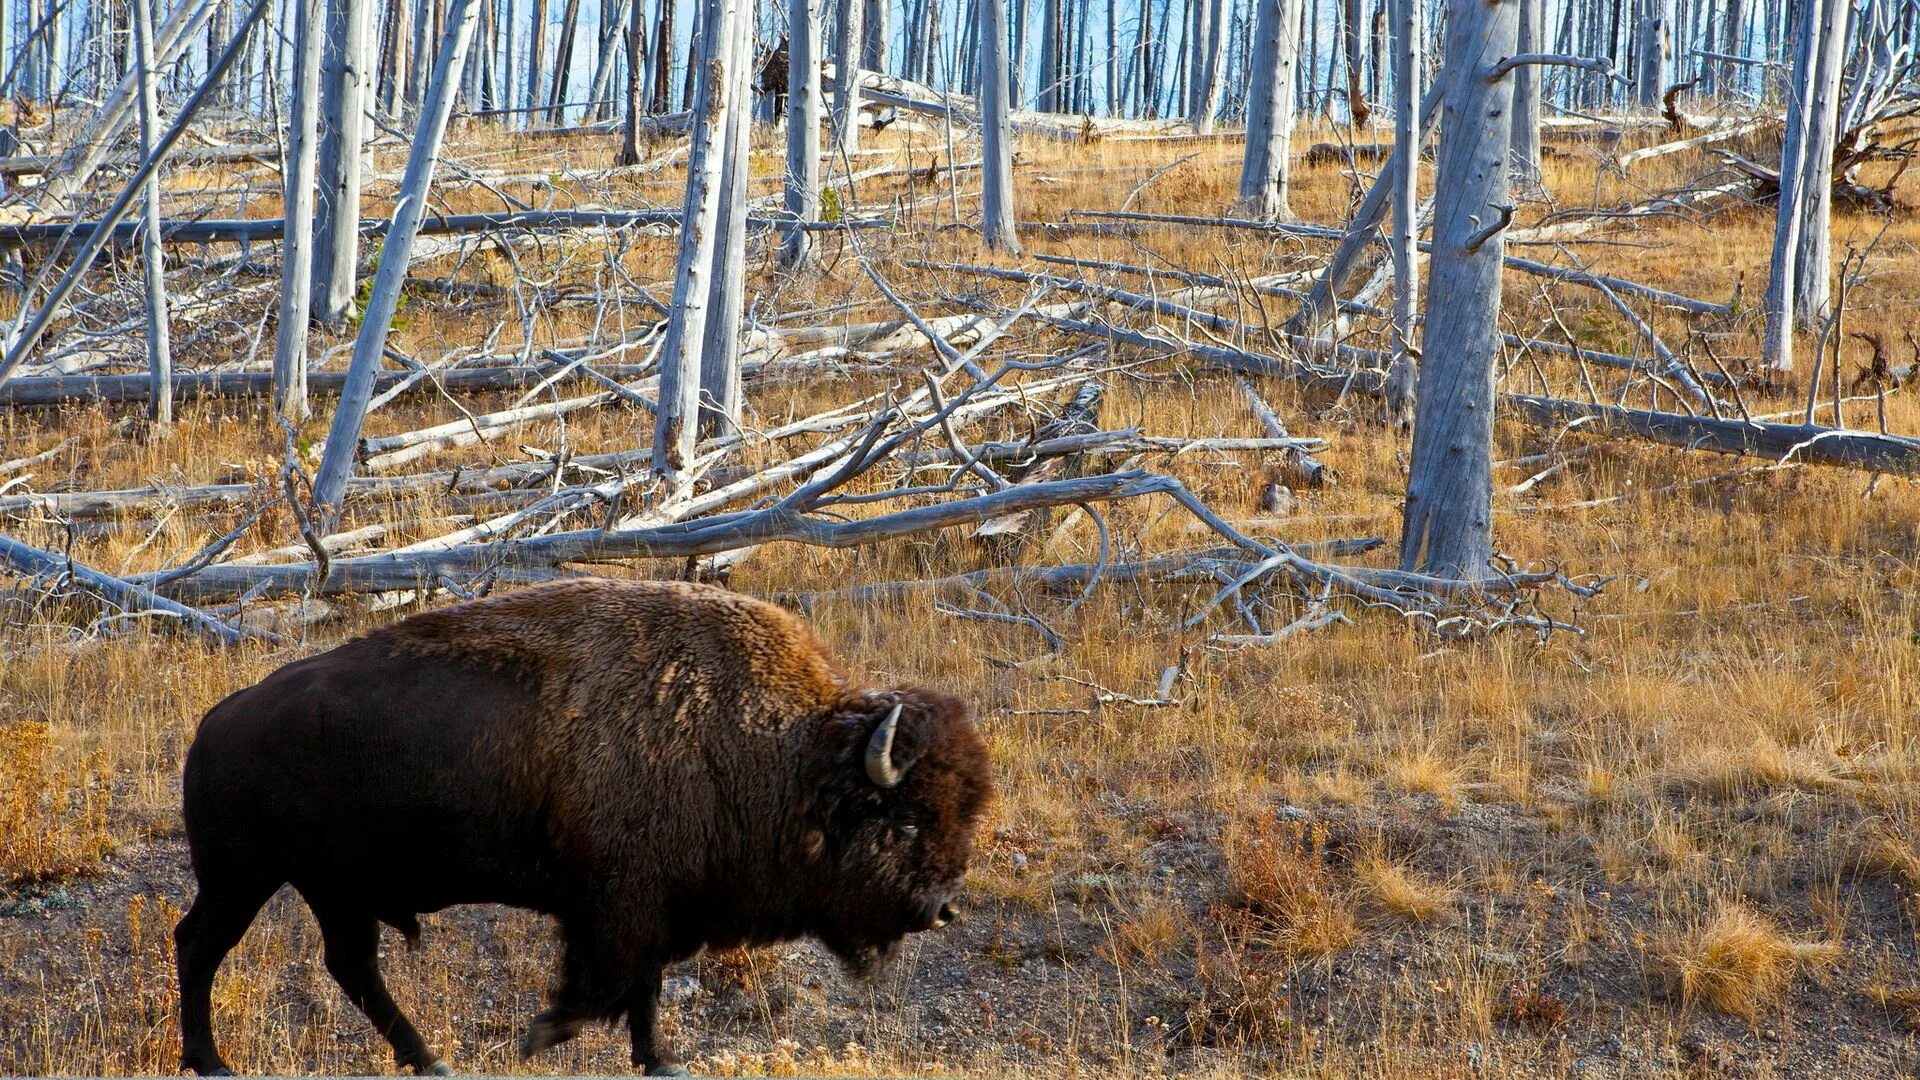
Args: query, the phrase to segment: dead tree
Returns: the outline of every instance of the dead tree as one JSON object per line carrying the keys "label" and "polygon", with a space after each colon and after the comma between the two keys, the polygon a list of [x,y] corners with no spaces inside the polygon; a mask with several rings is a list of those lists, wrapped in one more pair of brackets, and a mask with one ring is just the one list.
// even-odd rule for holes
{"label": "dead tree", "polygon": [[1006,0],[978,0],[976,36],[979,69],[983,168],[982,233],[986,246],[1018,253],[1020,248],[1016,232],[1011,173],[1011,137]]}
{"label": "dead tree", "polygon": [[1421,60],[1425,34],[1424,0],[1396,0],[1399,17],[1394,58],[1395,155],[1390,159],[1393,212],[1391,251],[1395,298],[1392,315],[1394,356],[1386,387],[1387,408],[1393,424],[1403,426],[1412,422],[1419,353],[1414,343],[1419,294],[1418,255],[1418,168],[1424,137],[1419,108]]}
{"label": "dead tree", "polygon": [[1227,30],[1226,0],[1193,0],[1189,57],[1190,89],[1188,117],[1201,134],[1211,133],[1216,121],[1222,92]]}
{"label": "dead tree", "polygon": [[1343,52],[1346,69],[1346,87],[1349,115],[1354,127],[1367,127],[1372,111],[1363,87],[1363,22],[1363,0],[1344,0],[1343,29]]}
{"label": "dead tree", "polygon": [[[1539,191],[1541,183],[1542,68],[1529,63],[1514,70],[1514,97],[1511,132],[1511,163],[1515,182],[1522,190],[1531,193]],[[1517,52],[1521,54],[1540,53],[1546,48],[1544,23],[1545,0],[1521,0]]]}
{"label": "dead tree", "polygon": [[325,0],[301,0],[297,13],[294,42],[294,76],[283,188],[286,228],[282,251],[282,283],[273,366],[275,378],[274,406],[276,414],[297,424],[309,416],[306,389],[308,335],[311,306],[320,72],[327,6]]}
{"label": "dead tree", "polygon": [[1825,241],[1812,245],[1803,242],[1802,233],[1814,220],[1813,209],[1819,206],[1818,227],[1825,233],[1830,202],[1819,200],[1808,184],[1825,176],[1830,186],[1831,142],[1821,145],[1820,132],[1826,131],[1830,140],[1833,126],[1821,122],[1818,115],[1837,107],[1837,102],[1819,96],[1823,77],[1838,83],[1847,7],[1841,0],[1802,0],[1800,21],[1796,35],[1793,76],[1787,84],[1786,127],[1782,150],[1773,252],[1765,304],[1767,315],[1762,357],[1767,369],[1784,374],[1793,371],[1793,323],[1803,292],[1799,279],[1810,275],[1822,278],[1820,293],[1824,295],[1825,265],[1803,267],[1799,260],[1815,248],[1825,252]]}
{"label": "dead tree", "polygon": [[858,129],[860,109],[859,62],[862,51],[864,0],[837,0],[838,27],[836,32],[834,117],[837,148],[847,155],[857,151],[859,143]]}
{"label": "dead tree", "polygon": [[754,51],[753,0],[743,0],[733,24],[733,62],[726,68],[727,88],[719,210],[711,248],[715,262],[713,278],[717,291],[710,304],[700,356],[700,432],[707,436],[732,433],[739,421],[741,405],[740,328],[744,309],[745,254],[748,217],[749,152],[752,120],[750,88]]}
{"label": "dead tree", "polygon": [[322,461],[313,483],[313,502],[321,534],[337,529],[347,483],[354,471],[360,434],[406,275],[420,221],[425,213],[436,161],[443,141],[477,19],[479,0],[451,0],[443,36],[368,303],[355,342],[346,382],[331,425]]}
{"label": "dead tree", "polygon": [[1291,137],[1295,116],[1294,70],[1299,51],[1300,0],[1257,0],[1248,102],[1247,132],[1238,197],[1245,213],[1262,220],[1278,220],[1292,217],[1288,202],[1290,171]]}
{"label": "dead tree", "polygon": [[[1793,309],[1795,323],[1804,328],[1816,328],[1827,318],[1831,305],[1830,254],[1835,152],[1849,21],[1854,6],[1842,0],[1826,0],[1815,43],[1814,68],[1807,92],[1811,100],[1805,137],[1801,140],[1798,189],[1802,207],[1793,278]],[[1802,0],[1811,6],[1816,0]]]}
{"label": "dead tree", "polygon": [[1635,40],[1637,61],[1635,85],[1636,104],[1644,109],[1658,109],[1662,103],[1662,95],[1669,85],[1672,27],[1671,0],[1640,0]]}
{"label": "dead tree", "polygon": [[1486,578],[1493,553],[1491,495],[1496,350],[1498,346],[1505,228],[1511,217],[1507,185],[1513,80],[1511,71],[1498,72],[1496,66],[1516,52],[1520,0],[1450,0],[1447,11],[1445,63],[1440,77],[1445,87],[1445,110],[1436,169],[1434,241],[1401,556],[1402,568],[1454,579]]}
{"label": "dead tree", "polygon": [[342,324],[350,315],[356,287],[361,174],[367,110],[371,104],[366,58],[372,5],[364,0],[326,0],[325,49],[320,71],[320,138],[316,160],[312,271],[314,317],[327,324]]}
{"label": "dead tree", "polygon": [[[142,254],[147,304],[147,345],[151,388],[149,415],[154,424],[165,425],[172,422],[171,359],[163,247],[160,232],[162,220],[159,173],[154,174],[144,185]],[[151,153],[159,131],[150,0],[131,0],[135,58],[127,67],[139,79],[139,117],[142,157]]]}
{"label": "dead tree", "polygon": [[[794,221],[810,221],[818,218],[820,210],[820,130],[821,116],[820,25],[811,0],[789,0],[789,26],[786,123],[787,132],[785,206]],[[782,248],[782,265],[792,270],[808,265],[812,258],[812,234],[795,227],[787,231]]]}
{"label": "dead tree", "polygon": [[[660,354],[661,385],[654,437],[653,469],[664,476],[677,479],[693,467],[703,372],[702,351],[709,338],[708,326],[720,307],[717,284],[724,279],[723,255],[716,246],[729,154],[729,114],[737,104],[732,99],[734,65],[748,66],[751,56],[736,56],[743,0],[706,0],[694,50],[698,72],[692,109],[696,122],[691,132],[683,220],[669,327]],[[744,259],[744,252],[732,252],[729,257]]]}

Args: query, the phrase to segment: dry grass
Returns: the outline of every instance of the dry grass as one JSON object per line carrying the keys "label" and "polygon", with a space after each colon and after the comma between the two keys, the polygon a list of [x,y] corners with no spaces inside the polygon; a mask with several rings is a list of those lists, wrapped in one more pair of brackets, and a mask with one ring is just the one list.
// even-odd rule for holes
{"label": "dry grass", "polygon": [[1822,973],[1840,959],[1841,947],[1835,942],[1802,940],[1783,933],[1774,921],[1742,902],[1720,902],[1703,919],[1687,927],[1658,945],[1652,959],[1683,1002],[1699,1003],[1728,1014],[1749,1018],[1779,998],[1796,975]]}
{"label": "dry grass", "polygon": [[[1005,796],[975,872],[973,921],[908,959],[912,977],[868,993],[777,951],[693,964],[701,989],[668,1017],[707,1070],[738,1073],[950,1071],[986,1074],[1458,1076],[1473,1045],[1486,1075],[1563,1076],[1596,1055],[1627,1076],[1678,1072],[1683,1034],[1788,1071],[1855,1053],[1859,1076],[1913,1071],[1899,1036],[1915,971],[1906,895],[1920,880],[1912,822],[1920,811],[1920,491],[1910,481],[1807,468],[1572,510],[1568,506],[1726,471],[1728,461],[1615,441],[1495,509],[1498,546],[1521,562],[1617,576],[1599,601],[1561,612],[1586,634],[1449,643],[1378,611],[1264,649],[1209,649],[1217,623],[1182,629],[1207,588],[1109,585],[1068,615],[1052,597],[1024,596],[1066,639],[1061,656],[1038,662],[1031,632],[944,617],[919,597],[873,604],[818,598],[811,615],[851,669],[875,680],[928,681],[975,701]],[[0,1073],[167,1071],[173,1051],[166,908],[189,900],[178,836],[177,774],[195,722],[223,694],[407,611],[346,602],[284,646],[213,650],[135,627],[85,634],[94,612],[79,604],[5,607],[0,646],[0,912],[0,980]],[[390,982],[430,1041],[464,1069],[519,1070],[510,1045],[543,994],[554,956],[541,919],[489,912],[430,919],[426,950],[385,956]],[[144,439],[129,410],[92,407],[0,414],[1,459],[80,439],[32,479],[37,491],[272,479],[281,443],[250,404],[189,402],[168,439]],[[320,968],[317,935],[299,904],[281,900],[264,915],[219,982],[219,1031],[249,1071],[379,1072],[389,1062]],[[1295,433],[1326,438],[1341,482],[1257,530],[1300,542],[1397,532],[1406,445],[1360,402],[1319,399],[1272,380],[1261,388]],[[1140,191],[1134,209],[1209,214],[1231,201],[1235,145],[1023,146],[1023,217],[1116,205],[1156,168],[1199,152]],[[1667,218],[1576,253],[1604,271],[1708,299],[1758,295],[1771,226],[1764,211],[1731,208],[1702,229]],[[734,573],[733,587],[766,595],[953,573],[1004,560],[958,532],[866,550],[764,549]],[[1034,250],[1239,275],[1309,268],[1319,251],[1246,233],[1148,229],[1135,236],[1030,237]],[[1164,435],[1257,433],[1234,386],[1163,361],[1112,379],[1102,423]],[[128,573],[172,565],[239,520],[225,512],[145,515],[104,523],[6,522],[8,533]],[[553,344],[595,332],[592,304],[550,304],[526,326],[512,303],[419,295],[391,344],[421,359],[486,338]],[[1547,176],[1562,205],[1623,205],[1693,180],[1711,161],[1679,154],[1616,176],[1596,147],[1570,142]],[[588,453],[644,443],[644,415],[602,408],[418,463],[425,469],[520,461],[520,445]],[[1920,224],[1903,216],[1880,242],[1851,328],[1898,340],[1920,297]],[[853,305],[813,321],[891,318],[846,251],[824,275],[790,283],[753,264],[761,316]],[[1252,520],[1273,461],[1191,455],[1141,462],[1179,477],[1230,520]],[[458,136],[465,161],[533,171],[608,164],[608,145],[513,139],[477,127]],[[861,372],[753,383],[752,406],[761,420],[801,415],[886,388],[887,376]],[[981,258],[940,200],[871,245],[883,257]],[[1211,542],[1159,506],[1120,504],[1102,512],[1123,551],[1156,552]],[[612,253],[594,237],[521,250],[520,272],[589,291]],[[461,505],[432,495],[354,507],[347,526],[383,521],[399,543],[448,531]],[[1564,288],[1550,295],[1582,345],[1629,353],[1640,346],[1600,298]],[[1100,535],[1085,516],[1058,515],[1017,557],[1039,565],[1096,558]],[[674,202],[676,173],[552,190],[557,205]],[[1344,217],[1354,186],[1336,167],[1302,166],[1294,208],[1311,221]],[[242,331],[175,332],[209,362],[240,357],[270,294],[220,313]],[[1545,290],[1512,276],[1505,321],[1516,333],[1558,337]],[[978,282],[888,266],[892,283],[931,315]],[[622,1039],[598,1030],[536,1069],[619,1071]],[[457,419],[446,401],[412,397],[373,414],[370,436]],[[1183,657],[1180,705],[1150,709],[1096,702],[1080,680],[1143,697]],[[618,257],[632,278],[664,296],[672,245],[644,238]],[[1723,357],[1757,352],[1756,322],[1748,313],[1706,330]],[[1509,385],[1575,392],[1577,370],[1518,362]],[[458,265],[461,281],[514,285],[515,264],[488,250]],[[1082,342],[1031,330],[1003,342],[1006,357],[1058,356]],[[1545,452],[1554,435],[1502,424],[1502,460]],[[1799,413],[1805,386],[1747,391],[1752,411]],[[251,552],[294,542],[293,524],[276,510],[240,546]],[[1842,985],[1886,987],[1884,1011],[1798,977],[1828,971]],[[1290,313],[1283,300],[1248,297],[1225,307],[1254,326]],[[865,184],[871,203],[931,193],[919,177]],[[1881,222],[1842,209],[1836,244],[1867,243]],[[1920,432],[1913,393],[1887,400],[1891,429]],[[493,209],[498,201],[471,185],[448,191],[449,210]],[[1720,1011],[1781,1027],[1791,1038],[1766,1044]],[[1647,313],[1671,345],[1686,339],[1680,317]],[[887,134],[919,166],[939,147]],[[969,435],[1023,437],[1025,422],[997,421]],[[1841,369],[1850,380],[1867,352],[1849,337]],[[1299,614],[1294,600],[1273,596],[1271,626]],[[680,568],[640,564],[595,572],[669,575]],[[237,174],[211,170],[179,182],[229,185]],[[1871,424],[1873,402],[1846,406],[1848,423]],[[1779,927],[1829,926],[1814,944]],[[1501,489],[1536,470],[1500,466]],[[890,358],[904,379],[925,355]]]}

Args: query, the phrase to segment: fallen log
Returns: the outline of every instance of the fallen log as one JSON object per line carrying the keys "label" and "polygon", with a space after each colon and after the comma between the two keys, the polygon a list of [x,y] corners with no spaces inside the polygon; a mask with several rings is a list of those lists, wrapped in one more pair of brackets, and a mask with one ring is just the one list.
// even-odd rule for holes
{"label": "fallen log", "polygon": [[[548,231],[678,225],[683,214],[678,210],[533,210],[510,213],[445,215],[422,218],[420,235],[439,235],[518,231]],[[162,236],[167,242],[201,244],[279,240],[285,232],[285,218],[211,219],[169,222],[162,225]],[[81,237],[92,233],[94,221],[0,225],[0,246],[24,246],[54,242],[70,231]],[[888,219],[862,218],[826,221],[795,222],[783,218],[758,216],[748,218],[749,228],[830,231],[855,228],[892,228],[894,223]],[[119,222],[110,233],[109,241],[122,246],[134,243],[144,225],[141,221]],[[383,237],[391,222],[386,218],[367,218],[361,223],[360,234],[367,239]]]}
{"label": "fallen log", "polygon": [[223,646],[233,645],[248,639],[272,640],[272,636],[253,628],[235,628],[205,613],[126,581],[58,555],[0,535],[0,561],[23,575],[36,578],[68,578],[74,585],[130,616],[153,614],[177,621],[180,626]]}
{"label": "fallen log", "polygon": [[1500,400],[1510,410],[1537,424],[1564,424],[1578,429],[1630,434],[1644,440],[1686,449],[1769,459],[1779,463],[1796,462],[1844,467],[1909,476],[1920,476],[1920,439],[1881,433],[1798,424],[1769,423],[1733,418],[1685,415],[1529,395],[1507,394]]}
{"label": "fallen log", "polygon": [[[174,150],[169,156],[169,165],[174,168],[243,161],[276,162],[280,154],[280,147],[274,143],[236,146],[183,148]],[[0,158],[0,176],[15,176],[44,174],[63,167],[62,155],[30,155]]]}
{"label": "fallen log", "polygon": [[[151,385],[149,375],[55,376],[19,378],[0,386],[0,407],[44,407],[83,402],[132,403],[148,401]],[[561,371],[567,364],[559,363],[445,370],[430,379],[417,379],[404,393],[427,393],[437,386],[470,391],[520,389],[533,386]],[[205,372],[176,374],[172,377],[174,401],[266,397],[271,391],[271,372]],[[312,372],[309,376],[309,395],[337,395],[346,378],[345,371]],[[418,374],[409,370],[388,370],[376,375],[376,391],[392,388]],[[612,377],[633,377],[651,369],[651,365],[606,365],[595,369]],[[569,381],[586,379],[590,376],[579,372],[567,375]]]}

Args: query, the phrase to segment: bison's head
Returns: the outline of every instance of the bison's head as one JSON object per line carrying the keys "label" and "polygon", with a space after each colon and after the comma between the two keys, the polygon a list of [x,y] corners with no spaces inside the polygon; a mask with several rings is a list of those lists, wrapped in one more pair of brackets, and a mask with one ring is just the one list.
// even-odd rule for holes
{"label": "bison's head", "polygon": [[960,893],[976,831],[993,798],[987,750],[962,701],[935,691],[910,690],[849,693],[820,724],[808,776],[813,811],[806,843],[809,857],[821,874],[820,907],[812,913],[813,933],[857,973],[869,972],[906,934],[943,927],[958,916]]}

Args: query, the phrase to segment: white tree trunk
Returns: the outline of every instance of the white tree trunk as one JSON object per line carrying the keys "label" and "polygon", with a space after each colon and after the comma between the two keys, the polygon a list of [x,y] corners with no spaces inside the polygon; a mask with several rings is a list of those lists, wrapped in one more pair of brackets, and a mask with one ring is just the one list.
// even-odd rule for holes
{"label": "white tree trunk", "polygon": [[1011,177],[1012,131],[1010,119],[1010,81],[1006,11],[1006,0],[977,0],[976,43],[979,55],[983,174],[982,231],[985,246],[1016,253],[1020,251],[1016,230]]}
{"label": "white tree trunk", "polygon": [[838,11],[837,47],[835,56],[836,92],[834,115],[837,145],[846,154],[857,152],[859,141],[860,90],[858,80],[859,61],[862,53],[864,0],[836,0]]}
{"label": "white tree trunk", "polygon": [[1423,139],[1419,102],[1421,97],[1421,53],[1425,45],[1424,0],[1395,0],[1398,16],[1394,60],[1394,99],[1396,150],[1390,166],[1395,170],[1392,179],[1393,226],[1391,249],[1395,294],[1392,318],[1394,355],[1385,389],[1390,421],[1403,426],[1412,420],[1418,364],[1415,327],[1419,309],[1418,240],[1418,167]]}
{"label": "white tree trunk", "polygon": [[1299,55],[1298,31],[1301,0],[1256,0],[1247,110],[1247,135],[1238,195],[1244,212],[1266,221],[1291,218],[1289,203],[1291,136],[1295,118],[1295,65]]}
{"label": "white tree trunk", "polygon": [[360,197],[367,110],[371,102],[367,62],[367,40],[372,5],[366,0],[327,0],[325,52],[321,70],[321,123],[316,176],[317,200],[314,217],[313,285],[315,316],[324,323],[342,324],[351,313],[355,291],[359,244]]}
{"label": "white tree trunk", "polygon": [[1407,494],[1401,567],[1458,580],[1487,577],[1492,553],[1491,506],[1495,352],[1501,341],[1499,329],[1504,243],[1513,74],[1489,79],[1493,66],[1516,52],[1520,0],[1449,0],[1444,68],[1446,102],[1437,164],[1433,254],[1430,261],[1429,299]]}
{"label": "white tree trunk", "polygon": [[[1543,66],[1525,63],[1510,73],[1514,81],[1511,135],[1511,162],[1514,180],[1521,189],[1528,192],[1537,192],[1541,183],[1541,139]],[[1517,51],[1521,54],[1546,52],[1544,17],[1545,0],[1520,0],[1519,25]]]}
{"label": "white tree trunk", "polygon": [[1226,44],[1226,0],[1194,0],[1197,9],[1194,24],[1198,34],[1192,52],[1192,102],[1190,120],[1201,134],[1211,133],[1216,122],[1221,97]]}
{"label": "white tree trunk", "polygon": [[1843,7],[1840,0],[1801,0],[1801,21],[1795,29],[1792,75],[1786,85],[1786,121],[1781,160],[1773,253],[1765,302],[1766,326],[1763,341],[1763,361],[1770,370],[1784,374],[1794,370],[1793,307],[1798,291],[1800,233],[1805,224],[1808,202],[1806,158],[1809,139],[1815,126],[1813,117],[1819,103],[1813,93],[1822,55],[1823,29],[1834,21],[1834,9]]}
{"label": "white tree trunk", "polygon": [[[715,248],[727,162],[729,115],[736,103],[730,101],[740,0],[706,0],[694,54],[699,72],[692,104],[695,122],[690,138],[686,192],[671,317],[660,355],[661,381],[653,451],[653,468],[664,476],[675,477],[692,464],[699,416],[703,350],[721,268]],[[860,0],[843,0],[856,7]]]}
{"label": "white tree trunk", "polygon": [[1804,328],[1816,328],[1831,312],[1830,248],[1833,165],[1849,17],[1851,5],[1840,0],[1825,0],[1815,47],[1813,79],[1808,83],[1811,102],[1805,136],[1801,141],[1799,190],[1803,215],[1797,238],[1793,284],[1793,311],[1796,324]]}
{"label": "white tree trunk", "polygon": [[[148,415],[158,425],[172,423],[172,373],[168,318],[168,297],[164,272],[164,256],[160,231],[163,222],[160,178],[157,171],[145,184],[144,196],[142,250],[147,306],[147,345],[151,384]],[[151,154],[159,132],[157,103],[154,85],[156,77],[150,0],[131,0],[135,57],[128,69],[139,79],[139,117],[142,157]]]}
{"label": "white tree trunk", "polygon": [[[810,0],[789,0],[789,40],[785,209],[795,221],[816,221],[820,214],[820,125],[821,121],[820,22]],[[788,268],[799,268],[812,263],[812,234],[805,229],[788,229],[782,245],[782,264]]]}
{"label": "white tree trunk", "polygon": [[336,529],[347,484],[354,472],[360,432],[405,278],[412,249],[431,189],[435,165],[444,138],[482,0],[451,0],[444,32],[389,228],[386,234],[370,297],[354,346],[352,358],[314,484],[314,505],[323,535]]}
{"label": "white tree trunk", "polygon": [[306,381],[308,362],[307,350],[311,301],[320,72],[326,0],[300,0],[295,21],[291,115],[288,134],[283,202],[286,227],[282,247],[282,290],[273,363],[275,413],[297,424],[308,416]]}
{"label": "white tree trunk", "polygon": [[710,305],[700,359],[701,396],[700,430],[709,436],[736,431],[741,415],[740,327],[744,308],[746,242],[751,117],[751,76],[755,51],[752,0],[741,0],[741,10],[735,20],[734,62],[725,74],[729,81],[719,208],[711,251],[716,263],[713,278],[718,290]]}
{"label": "white tree trunk", "polygon": [[1636,103],[1643,109],[1658,109],[1662,104],[1662,96],[1669,84],[1672,29],[1671,0],[1641,0],[1637,32],[1637,54]]}

